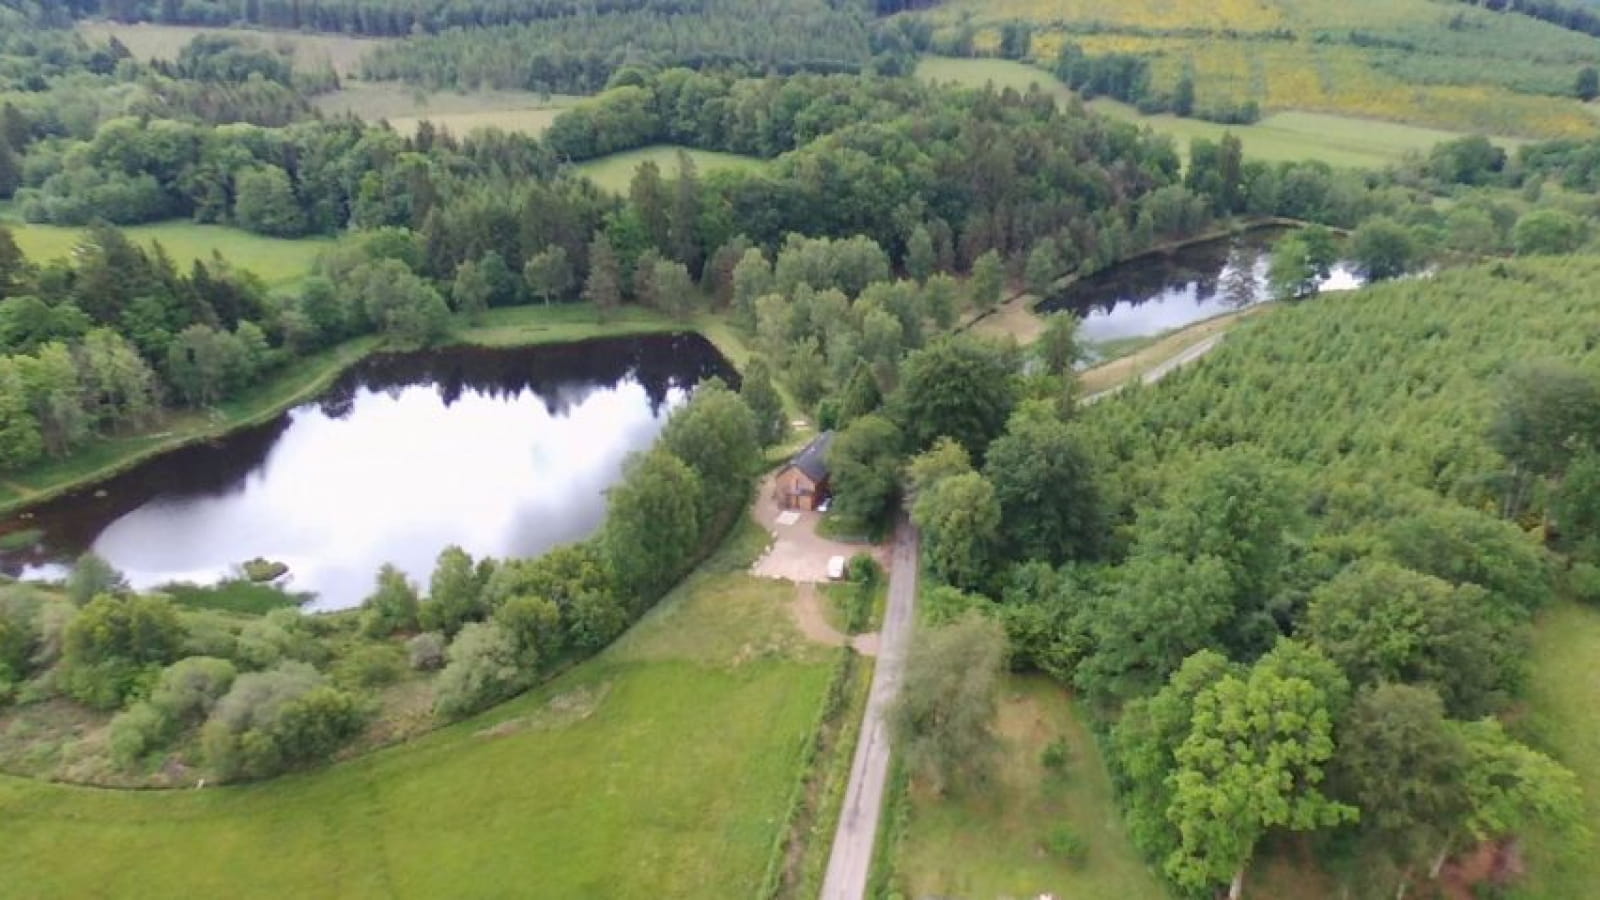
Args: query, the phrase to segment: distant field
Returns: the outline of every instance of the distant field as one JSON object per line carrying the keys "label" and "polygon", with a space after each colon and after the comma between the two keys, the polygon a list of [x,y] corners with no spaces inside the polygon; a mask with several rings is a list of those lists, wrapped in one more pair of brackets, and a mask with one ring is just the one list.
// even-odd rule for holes
{"label": "distant field", "polygon": [[766,542],[766,533],[748,522],[717,560],[677,591],[611,649],[530,695],[416,741],[313,773],[250,786],[164,792],[107,792],[0,777],[0,811],[7,835],[0,847],[0,881],[37,898],[105,895],[268,897],[473,897],[746,898],[755,895],[780,828],[830,676],[829,657],[802,644],[782,605],[790,585],[753,579],[743,569]]}
{"label": "distant field", "polygon": [[[1146,116],[1124,103],[1101,98],[1090,102],[1091,107],[1106,114],[1147,125],[1159,132],[1171,135],[1184,150],[1195,137],[1217,140],[1227,131],[1239,135],[1250,157],[1271,161],[1320,159],[1336,166],[1379,167],[1399,161],[1410,151],[1423,151],[1439,142],[1461,136],[1458,132],[1322,113],[1288,111],[1273,113],[1254,125],[1228,126],[1169,115]],[[1023,92],[1033,83],[1062,100],[1071,97],[1071,91],[1046,70],[1021,62],[993,59],[958,59],[928,56],[919,63],[916,76],[925,80],[979,86],[990,82],[997,88],[1011,87]],[[1499,139],[1506,145],[1518,143],[1515,139]]]}
{"label": "distant field", "polygon": [[[1335,166],[1378,167],[1398,162],[1411,152],[1425,152],[1437,143],[1460,137],[1464,133],[1322,113],[1291,111],[1272,113],[1251,126],[1227,126],[1169,115],[1145,116],[1126,104],[1101,98],[1091,102],[1090,107],[1109,115],[1147,125],[1159,132],[1171,135],[1184,148],[1195,138],[1218,140],[1227,131],[1238,135],[1251,158],[1276,161],[1316,158]],[[1496,138],[1496,142],[1508,147],[1523,143],[1520,139]]]}
{"label": "distant field", "polygon": [[1064,103],[1073,96],[1072,91],[1052,74],[1037,66],[1017,61],[988,58],[973,59],[929,56],[919,60],[915,73],[917,78],[934,83],[952,83],[973,87],[981,87],[991,83],[998,91],[1010,87],[1023,94],[1034,84]]}
{"label": "distant field", "polygon": [[427,93],[413,87],[392,82],[348,82],[342,90],[315,98],[313,103],[325,113],[335,115],[350,113],[367,121],[387,120],[396,130],[410,135],[421,121],[429,120],[457,135],[464,135],[478,128],[490,127],[536,135],[541,134],[561,111],[583,98],[564,95],[543,95],[532,92],[487,90],[464,93],[451,92]]}
{"label": "distant field", "polygon": [[176,59],[180,50],[197,34],[218,34],[259,40],[267,46],[289,48],[297,68],[308,68],[329,62],[342,78],[358,70],[361,58],[382,40],[327,34],[308,34],[293,32],[226,28],[209,28],[148,24],[125,24],[106,22],[83,22],[77,28],[91,40],[104,41],[115,35],[139,60]]}
{"label": "distant field", "polygon": [[1595,123],[1570,93],[1574,73],[1584,65],[1600,64],[1600,40],[1520,15],[1506,15],[1464,4],[1440,5],[1429,0],[1196,0],[1133,0],[1109,5],[1095,0],[950,0],[917,15],[932,21],[947,39],[958,29],[972,29],[974,49],[989,54],[998,48],[1000,22],[1021,18],[1036,24],[1030,51],[1034,61],[1053,61],[1064,41],[1074,41],[1090,53],[1130,52],[1150,60],[1153,89],[1167,93],[1186,74],[1194,79],[1199,105],[1255,101],[1267,110],[1308,110],[1466,131],[1534,137],[1584,136],[1596,133]]}
{"label": "distant field", "polygon": [[[1168,896],[1160,882],[1146,869],[1124,834],[1108,775],[1093,737],[1077,714],[1063,688],[1042,677],[1013,677],[1005,682],[999,724],[1004,744],[996,782],[963,797],[940,799],[912,787],[910,818],[894,862],[896,891],[905,897],[1034,897],[1046,894],[1067,898],[1113,898],[1135,900]],[[1050,831],[1064,824],[1088,843],[1087,859],[1080,868],[1053,857],[1044,849]],[[1039,762],[1042,751],[1055,740],[1065,741],[1068,762],[1061,773],[1051,773]]]}
{"label": "distant field", "polygon": [[621,194],[626,192],[637,168],[647,161],[655,161],[660,167],[664,177],[671,178],[677,175],[677,155],[680,149],[686,150],[701,174],[721,169],[752,169],[761,165],[762,160],[736,154],[700,150],[667,145],[656,145],[614,154],[577,164],[575,168],[598,186],[613,193]]}
{"label": "distant field", "polygon": [[[197,224],[185,221],[171,221],[154,224],[130,226],[121,229],[133,240],[146,245],[158,240],[177,263],[184,266],[196,259],[210,259],[214,251],[219,252],[231,263],[256,274],[271,288],[290,285],[309,274],[316,257],[331,241],[324,238],[289,240],[267,237],[224,226]],[[68,256],[80,241],[86,229],[5,221],[21,249],[30,258],[41,261]]]}

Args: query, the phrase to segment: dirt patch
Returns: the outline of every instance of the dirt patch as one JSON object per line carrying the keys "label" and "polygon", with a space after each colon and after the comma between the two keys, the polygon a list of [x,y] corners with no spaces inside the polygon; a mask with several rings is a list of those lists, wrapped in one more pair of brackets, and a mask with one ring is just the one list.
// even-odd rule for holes
{"label": "dirt patch", "polygon": [[608,681],[595,685],[588,685],[554,696],[538,711],[530,715],[505,720],[475,733],[476,737],[497,738],[532,730],[548,730],[565,727],[588,718],[598,707],[609,692],[612,683]]}
{"label": "dirt patch", "polygon": [[827,568],[829,560],[836,556],[848,558],[860,552],[870,553],[883,565],[887,566],[888,556],[886,549],[871,545],[831,539],[818,534],[817,527],[824,516],[815,512],[780,509],[774,496],[773,477],[762,480],[753,512],[754,517],[775,539],[752,567],[752,572],[758,577],[791,581],[797,583],[827,581]]}
{"label": "dirt patch", "polygon": [[814,584],[807,582],[796,585],[795,598],[791,606],[796,626],[808,640],[830,647],[850,646],[863,656],[877,656],[880,637],[876,632],[851,636],[841,632],[828,622],[823,606],[824,600]]}

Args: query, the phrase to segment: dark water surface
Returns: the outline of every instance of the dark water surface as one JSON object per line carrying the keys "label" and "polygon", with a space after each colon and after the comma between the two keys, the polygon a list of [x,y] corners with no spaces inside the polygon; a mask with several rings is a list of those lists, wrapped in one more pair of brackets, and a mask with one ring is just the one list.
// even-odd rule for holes
{"label": "dark water surface", "polygon": [[[1038,312],[1072,311],[1081,318],[1080,337],[1089,343],[1153,336],[1268,299],[1266,278],[1272,244],[1291,229],[1265,228],[1226,238],[1194,244],[1167,254],[1156,254],[1118,265],[1079,281],[1037,305]],[[1340,263],[1322,285],[1322,291],[1348,290],[1360,286],[1360,280],[1350,267]]]}
{"label": "dark water surface", "polygon": [[715,348],[697,335],[591,341],[524,349],[460,348],[372,357],[346,373],[327,393],[259,427],[163,455],[121,475],[3,521],[0,532],[32,527],[43,535],[29,551],[0,553],[0,568],[13,575],[57,575],[63,562],[92,547],[143,589],[175,580],[215,581],[257,555],[289,565],[289,588],[316,593],[315,609],[353,606],[370,592],[378,566],[391,561],[425,585],[437,553],[448,544],[459,544],[475,555],[531,555],[589,534],[604,517],[604,490],[619,477],[625,456],[652,444],[667,416],[704,377],[734,375]]}

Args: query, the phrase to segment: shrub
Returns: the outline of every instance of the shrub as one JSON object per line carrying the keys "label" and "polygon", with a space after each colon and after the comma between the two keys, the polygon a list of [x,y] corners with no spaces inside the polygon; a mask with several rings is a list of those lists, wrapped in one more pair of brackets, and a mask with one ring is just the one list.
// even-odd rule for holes
{"label": "shrub", "polygon": [[468,623],[448,648],[448,662],[436,685],[435,711],[444,718],[460,718],[512,696],[527,685],[528,680],[518,663],[518,648],[515,638],[500,625],[491,623]]}
{"label": "shrub", "polygon": [[354,696],[326,685],[322,676],[305,663],[290,662],[270,671],[241,675],[216,707],[201,733],[205,759],[223,779],[258,778],[324,761],[361,730],[366,715]]}
{"label": "shrub", "polygon": [[333,675],[336,682],[345,687],[368,689],[379,687],[395,682],[404,675],[408,661],[406,652],[398,646],[391,644],[361,644],[349,650],[334,666]]}
{"label": "shrub", "polygon": [[127,592],[128,586],[123,575],[101,557],[91,552],[83,555],[76,561],[66,581],[66,589],[69,599],[77,606],[86,606],[99,594],[117,594]]}
{"label": "shrub", "polygon": [[186,727],[205,720],[221,697],[228,692],[238,674],[235,666],[228,660],[208,657],[189,657],[178,661],[162,671],[148,702],[159,711],[172,726]]}
{"label": "shrub", "polygon": [[235,659],[247,667],[258,669],[269,668],[284,660],[314,662],[326,654],[306,632],[304,617],[295,609],[279,609],[247,624],[239,633]]}
{"label": "shrub", "polygon": [[131,769],[150,752],[166,742],[171,732],[170,721],[150,702],[138,702],[114,717],[110,725],[109,740],[113,762],[121,769]]}
{"label": "shrub", "polygon": [[116,708],[151,676],[153,670],[175,659],[180,653],[185,631],[170,600],[159,596],[119,596],[100,594],[66,625],[63,636],[63,687],[68,694],[86,704],[103,709]]}
{"label": "shrub", "polygon": [[419,602],[416,588],[401,570],[390,564],[386,564],[379,569],[374,593],[365,599],[362,606],[362,631],[370,637],[385,637],[399,631],[413,630],[417,627]]}
{"label": "shrub", "polygon": [[1081,866],[1087,860],[1088,848],[1087,841],[1079,835],[1069,825],[1061,824],[1052,828],[1045,840],[1046,850],[1053,856],[1066,862],[1073,867]]}
{"label": "shrub", "polygon": [[1064,739],[1058,738],[1045,747],[1041,753],[1040,760],[1041,764],[1046,770],[1059,773],[1065,770],[1069,759],[1069,748]]}
{"label": "shrub", "polygon": [[1578,601],[1591,604],[1600,603],[1600,566],[1584,562],[1573,563],[1566,575],[1567,588],[1571,596]]}
{"label": "shrub", "polygon": [[421,671],[438,669],[444,665],[446,653],[446,640],[440,632],[425,632],[410,639],[406,645],[411,668]]}

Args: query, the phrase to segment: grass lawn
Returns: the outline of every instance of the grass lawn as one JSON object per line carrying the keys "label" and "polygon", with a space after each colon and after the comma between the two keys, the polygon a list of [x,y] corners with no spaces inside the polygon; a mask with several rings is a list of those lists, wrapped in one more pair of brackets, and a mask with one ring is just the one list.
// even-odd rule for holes
{"label": "grass lawn", "polygon": [[749,897],[766,869],[830,673],[829,655],[804,645],[785,615],[786,584],[756,580],[743,571],[765,536],[747,521],[722,552],[609,650],[529,695],[413,742],[306,775],[251,786],[165,792],[107,792],[0,777],[0,814],[8,837],[0,846],[0,883],[24,887],[30,897],[134,896],[325,897],[547,896],[552,897]]}
{"label": "grass lawn", "polygon": [[[1011,677],[1004,685],[998,725],[1004,743],[994,784],[957,799],[933,797],[914,783],[909,790],[910,816],[894,859],[893,887],[903,896],[1032,897],[1048,892],[1056,896],[1129,900],[1166,897],[1163,887],[1138,858],[1122,829],[1109,778],[1095,742],[1063,690],[1043,677]],[[1043,849],[1049,833],[1059,825],[1067,825],[1088,844],[1087,858],[1080,867],[1052,857]],[[1066,741],[1068,762],[1061,773],[1048,772],[1040,762],[1042,750],[1057,739]]]}
{"label": "grass lawn", "polygon": [[[1596,838],[1600,838],[1600,610],[1564,601],[1543,613],[1535,628],[1528,689],[1528,715],[1524,724],[1531,739],[1575,772],[1584,793],[1588,827]],[[1588,851],[1560,858],[1536,836],[1527,840],[1530,878],[1516,896],[1559,898],[1593,896],[1600,879],[1600,855]]]}
{"label": "grass lawn", "polygon": [[[152,224],[126,226],[121,229],[131,240],[147,246],[158,240],[178,264],[185,267],[195,259],[209,260],[214,252],[219,252],[231,263],[260,277],[270,287],[287,287],[309,275],[317,255],[332,242],[329,238],[316,237],[293,240],[268,237],[225,226],[196,224],[188,221],[174,220]],[[37,261],[42,261],[69,256],[87,229],[7,221],[3,223],[9,228],[25,255]]]}
{"label": "grass lawn", "polygon": [[616,194],[626,194],[636,169],[645,162],[653,161],[659,165],[664,178],[674,178],[677,174],[677,152],[685,150],[694,162],[700,174],[722,169],[753,169],[763,164],[761,160],[743,155],[686,148],[662,144],[621,152],[580,163],[574,168],[601,188]]}
{"label": "grass lawn", "polygon": [[401,134],[413,134],[421,121],[429,120],[457,135],[464,135],[476,129],[491,127],[535,135],[542,134],[559,113],[584,98],[567,95],[546,95],[526,91],[492,90],[428,93],[414,87],[395,82],[364,82],[348,81],[341,90],[314,98],[314,105],[325,114],[335,115],[352,114],[368,121],[386,120]]}
{"label": "grass lawn", "polygon": [[357,70],[361,59],[370,49],[383,42],[379,39],[332,34],[308,34],[300,32],[235,28],[212,28],[141,23],[83,22],[76,27],[90,42],[104,42],[114,35],[140,60],[175,60],[184,46],[199,34],[216,34],[256,40],[269,47],[285,49],[292,55],[295,67],[303,69],[330,63],[342,78]]}

